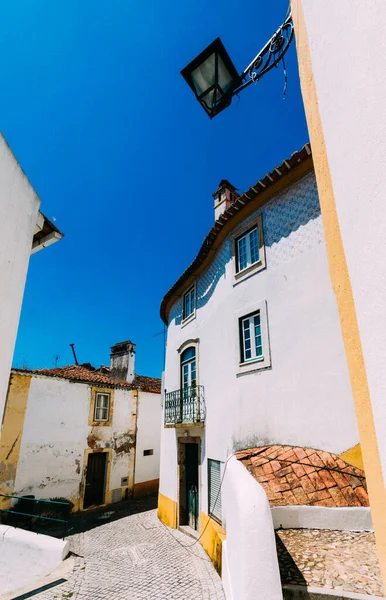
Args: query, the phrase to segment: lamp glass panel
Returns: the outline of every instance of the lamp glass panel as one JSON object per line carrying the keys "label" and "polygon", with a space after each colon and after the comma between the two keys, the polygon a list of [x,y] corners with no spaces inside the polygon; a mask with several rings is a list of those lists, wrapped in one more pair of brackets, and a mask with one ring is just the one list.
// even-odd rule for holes
{"label": "lamp glass panel", "polygon": [[232,85],[233,79],[231,75],[225,65],[220,55],[218,55],[218,83],[224,93],[229,90]]}
{"label": "lamp glass panel", "polygon": [[194,87],[198,96],[205,92],[205,91],[215,83],[215,53],[213,53],[200,65],[195,69],[193,70],[191,75]]}

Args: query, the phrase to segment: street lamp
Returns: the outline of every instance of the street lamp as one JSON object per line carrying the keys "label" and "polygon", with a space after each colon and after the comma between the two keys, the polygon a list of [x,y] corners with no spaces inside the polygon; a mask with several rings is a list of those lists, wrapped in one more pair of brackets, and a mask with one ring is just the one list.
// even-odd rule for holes
{"label": "street lamp", "polygon": [[211,119],[231,104],[232,98],[251,84],[256,82],[267,72],[276,66],[283,58],[288,49],[293,37],[293,26],[291,11],[282,24],[243,72],[239,75],[220,38],[216,39],[180,72],[195,94],[196,98]]}

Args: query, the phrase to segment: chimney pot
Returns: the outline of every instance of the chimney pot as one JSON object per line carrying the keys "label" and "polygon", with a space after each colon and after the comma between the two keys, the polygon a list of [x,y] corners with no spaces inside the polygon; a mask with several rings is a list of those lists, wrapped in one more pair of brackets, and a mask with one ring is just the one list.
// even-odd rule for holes
{"label": "chimney pot", "polygon": [[227,179],[221,180],[218,188],[214,194],[213,193],[214,200],[215,220],[217,220],[231,205],[239,195],[234,187]]}
{"label": "chimney pot", "polygon": [[128,341],[118,343],[111,347],[110,362],[110,374],[111,378],[129,382],[132,383],[135,377],[135,351],[136,345],[129,341]]}

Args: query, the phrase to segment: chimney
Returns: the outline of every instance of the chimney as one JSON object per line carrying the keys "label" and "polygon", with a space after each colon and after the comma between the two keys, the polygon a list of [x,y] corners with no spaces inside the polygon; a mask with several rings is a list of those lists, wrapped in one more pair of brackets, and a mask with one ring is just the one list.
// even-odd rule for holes
{"label": "chimney", "polygon": [[127,341],[118,343],[111,347],[110,362],[110,377],[114,379],[123,380],[132,383],[135,376],[135,345],[130,341]]}
{"label": "chimney", "polygon": [[214,199],[215,221],[226,211],[239,195],[237,192],[235,187],[227,180],[223,179],[220,183],[218,188],[213,195]]}

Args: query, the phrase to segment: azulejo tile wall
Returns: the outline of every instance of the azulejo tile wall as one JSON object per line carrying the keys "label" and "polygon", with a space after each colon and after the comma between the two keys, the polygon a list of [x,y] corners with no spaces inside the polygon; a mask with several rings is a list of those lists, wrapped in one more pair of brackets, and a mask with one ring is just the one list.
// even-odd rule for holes
{"label": "azulejo tile wall", "polygon": [[[294,185],[277,196],[243,222],[243,226],[254,220],[258,214],[262,214],[267,269],[272,268],[318,245],[323,243],[323,228],[318,195],[314,173],[309,173]],[[197,309],[199,309],[209,301],[220,279],[225,276],[227,264],[231,261],[231,241],[229,236],[221,246],[209,268],[200,276],[197,282]],[[170,313],[169,322],[175,321],[176,326],[181,323],[182,315],[182,302],[180,298],[173,306]]]}

